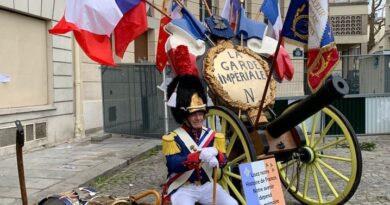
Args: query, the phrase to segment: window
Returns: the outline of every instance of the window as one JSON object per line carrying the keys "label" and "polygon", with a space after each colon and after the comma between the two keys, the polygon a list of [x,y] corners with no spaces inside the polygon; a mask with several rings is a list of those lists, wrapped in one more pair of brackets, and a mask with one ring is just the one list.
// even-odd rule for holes
{"label": "window", "polygon": [[0,74],[6,75],[10,77],[10,82],[4,83],[0,83],[0,95],[2,100],[0,102],[0,108],[10,108],[36,106],[48,104],[48,89],[47,44],[47,23],[46,21],[6,11],[0,9],[0,24],[3,29],[0,29]]}

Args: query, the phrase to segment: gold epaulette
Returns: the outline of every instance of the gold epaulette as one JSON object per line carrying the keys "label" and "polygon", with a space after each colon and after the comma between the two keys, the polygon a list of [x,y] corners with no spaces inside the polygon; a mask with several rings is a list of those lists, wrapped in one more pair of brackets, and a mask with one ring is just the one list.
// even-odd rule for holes
{"label": "gold epaulette", "polygon": [[220,152],[225,153],[226,153],[225,142],[225,137],[223,133],[216,133],[214,137],[214,147],[218,149]]}
{"label": "gold epaulette", "polygon": [[165,155],[171,155],[176,154],[180,152],[180,150],[174,139],[176,135],[175,133],[170,133],[168,134],[163,136],[162,139],[162,153]]}

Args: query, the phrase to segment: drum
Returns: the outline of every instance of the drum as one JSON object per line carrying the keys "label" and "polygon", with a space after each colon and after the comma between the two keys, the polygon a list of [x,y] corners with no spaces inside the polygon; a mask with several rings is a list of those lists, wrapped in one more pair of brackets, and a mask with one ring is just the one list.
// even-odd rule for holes
{"label": "drum", "polygon": [[78,205],[80,204],[78,195],[76,194],[78,193],[70,193],[64,194],[52,195],[47,197],[41,200],[38,204],[39,205]]}
{"label": "drum", "polygon": [[85,205],[132,205],[132,202],[126,198],[127,199],[121,199],[115,198],[111,196],[107,195],[99,195],[92,198],[85,203]]}

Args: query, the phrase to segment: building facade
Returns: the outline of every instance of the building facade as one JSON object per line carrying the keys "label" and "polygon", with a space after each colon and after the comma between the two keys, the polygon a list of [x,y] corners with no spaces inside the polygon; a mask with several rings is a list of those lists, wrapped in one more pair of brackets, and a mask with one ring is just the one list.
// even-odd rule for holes
{"label": "building facade", "polygon": [[[102,102],[101,67],[89,59],[74,42],[72,32],[64,35],[52,35],[47,32],[64,14],[65,0],[0,0],[0,56],[0,75],[9,76],[9,82],[0,82],[0,156],[14,153],[15,135],[14,120],[21,120],[25,127],[26,135],[26,148],[28,149],[60,143],[77,138],[83,138],[86,134],[102,130],[103,124],[103,116],[107,111],[103,109]],[[339,50],[345,54],[363,54],[367,52],[365,49],[368,38],[367,30],[368,0],[330,0],[330,16]],[[148,31],[142,35],[129,45],[123,59],[115,58],[116,63],[154,62],[161,14],[156,10],[149,8],[148,13]],[[304,55],[295,56],[294,51],[304,51],[299,45],[287,45],[287,49],[291,54],[295,68],[295,73],[292,81],[280,83],[277,87],[277,96],[304,96]],[[209,15],[203,0],[187,0],[185,5],[196,17],[202,20]],[[262,22],[265,18],[258,12],[263,0],[247,0],[245,4],[248,17]],[[213,13],[220,14],[225,2],[224,0],[205,0]],[[290,0],[280,0],[282,19],[284,19]],[[161,8],[163,4],[162,0],[154,0],[154,4]],[[389,35],[389,21],[386,21],[386,34]],[[341,63],[336,70],[341,71],[345,63]],[[387,37],[387,47],[389,41]]]}

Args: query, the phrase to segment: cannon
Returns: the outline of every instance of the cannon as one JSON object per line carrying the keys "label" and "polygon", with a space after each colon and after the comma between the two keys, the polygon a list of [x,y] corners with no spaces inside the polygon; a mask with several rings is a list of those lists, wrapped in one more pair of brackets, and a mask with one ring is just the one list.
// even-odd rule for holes
{"label": "cannon", "polygon": [[296,103],[295,104],[269,123],[262,129],[256,129],[250,133],[251,138],[254,143],[258,155],[263,154],[275,153],[294,150],[305,145],[306,144],[306,140],[300,127],[297,127],[299,124],[325,107],[330,105],[332,102],[343,97],[349,90],[348,83],[336,74],[335,76],[331,76],[325,80],[324,85],[315,93]]}

